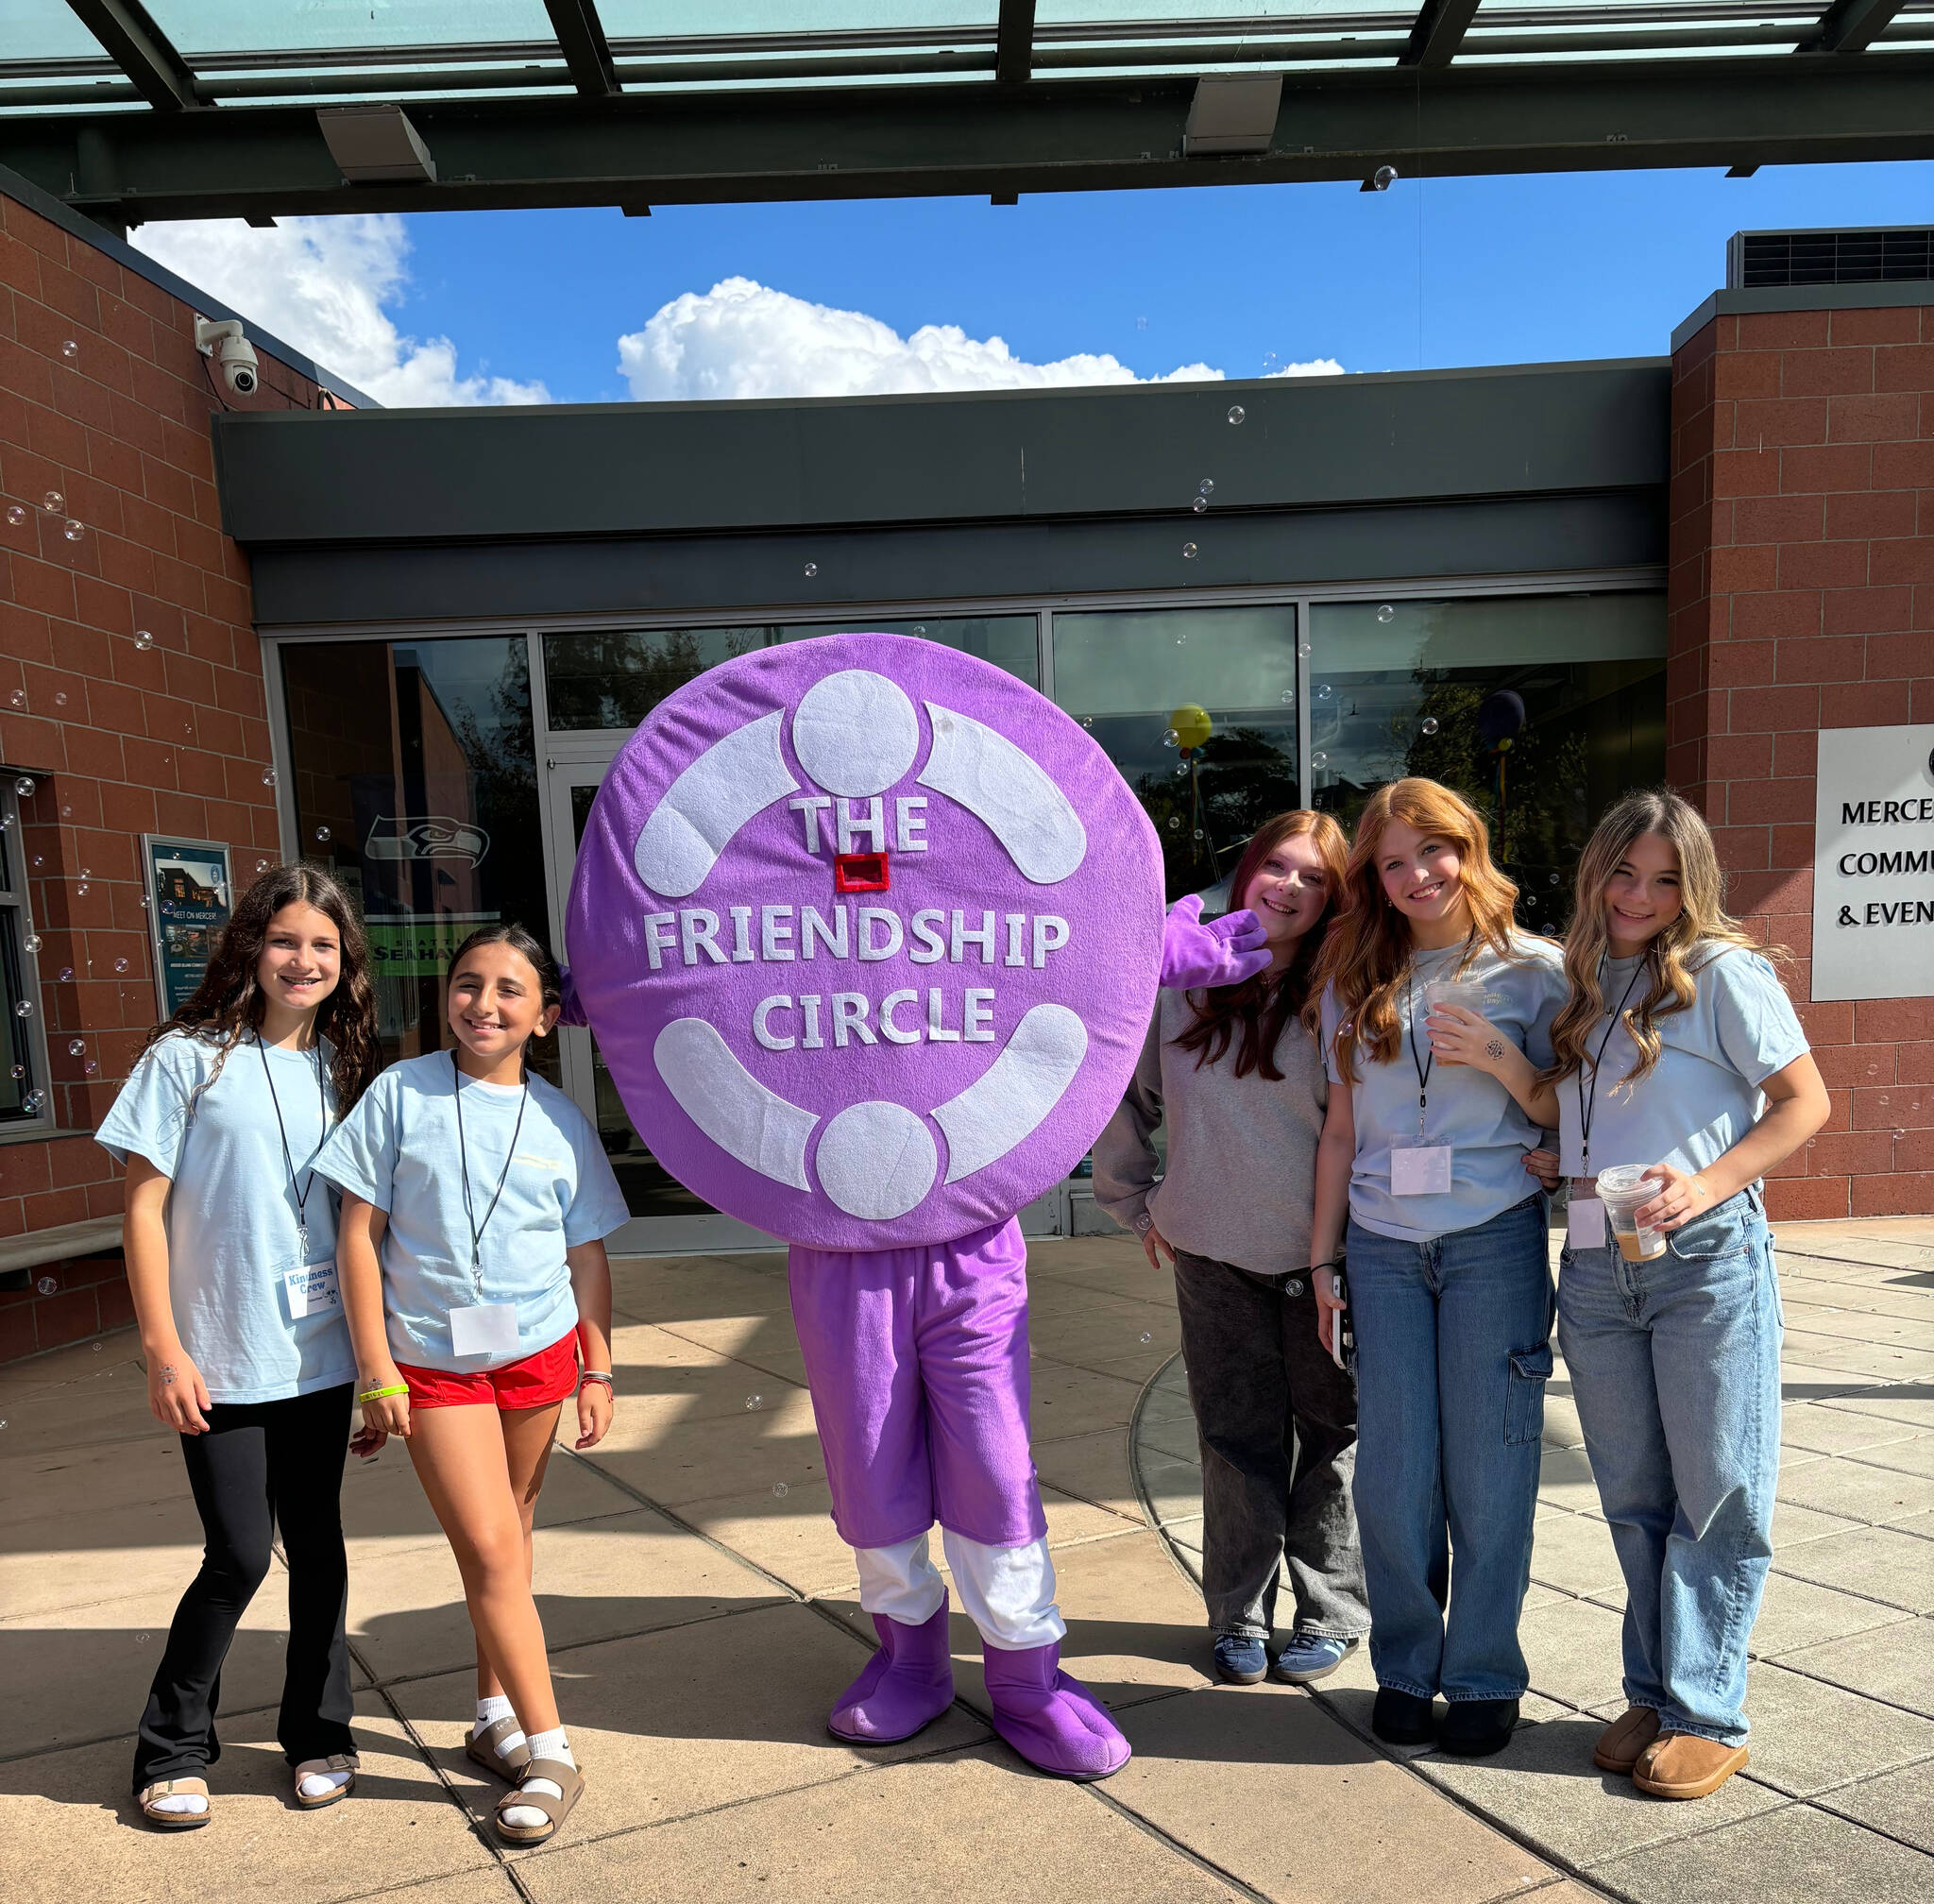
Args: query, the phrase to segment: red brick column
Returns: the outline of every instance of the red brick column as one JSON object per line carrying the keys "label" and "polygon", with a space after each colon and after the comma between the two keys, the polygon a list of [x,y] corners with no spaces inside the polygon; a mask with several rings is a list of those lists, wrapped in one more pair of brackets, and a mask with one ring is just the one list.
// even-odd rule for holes
{"label": "red brick column", "polygon": [[[15,201],[0,196],[0,765],[36,779],[36,792],[22,802],[21,851],[38,930],[51,1092],[61,1129],[84,1133],[99,1122],[157,1011],[136,860],[142,831],[231,842],[240,880],[279,853],[263,680],[245,555],[220,530],[208,416],[218,400],[193,341],[193,310],[133,270]],[[0,1237],[112,1215],[121,1209],[121,1174],[89,1135],[0,1145]],[[129,1319],[117,1258],[36,1268],[26,1290],[0,1291],[0,1362],[58,1346]],[[316,386],[263,351],[263,407],[314,407]],[[65,498],[58,515],[38,506],[49,490]],[[27,510],[21,524],[6,520],[8,504]],[[70,517],[83,526],[75,542],[62,530]]]}
{"label": "red brick column", "polygon": [[1820,728],[1934,722],[1934,298],[1927,306],[1719,314],[1674,353],[1669,604],[1668,774],[1707,814],[1730,876],[1730,905],[1757,931],[1795,952],[1788,981],[1834,1098],[1828,1126],[1769,1186],[1773,1214],[1795,1218],[1934,1213],[1934,999],[1809,1003],[1816,736]]}

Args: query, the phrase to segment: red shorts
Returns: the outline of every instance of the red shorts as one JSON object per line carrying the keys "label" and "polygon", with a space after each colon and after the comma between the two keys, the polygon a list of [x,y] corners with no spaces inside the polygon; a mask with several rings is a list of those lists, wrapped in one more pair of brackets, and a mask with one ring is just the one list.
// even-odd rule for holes
{"label": "red shorts", "polygon": [[578,1384],[578,1364],[575,1330],[548,1348],[511,1364],[477,1372],[455,1372],[399,1364],[399,1370],[408,1387],[412,1408],[490,1404],[501,1411],[529,1410],[556,1403],[575,1393]]}

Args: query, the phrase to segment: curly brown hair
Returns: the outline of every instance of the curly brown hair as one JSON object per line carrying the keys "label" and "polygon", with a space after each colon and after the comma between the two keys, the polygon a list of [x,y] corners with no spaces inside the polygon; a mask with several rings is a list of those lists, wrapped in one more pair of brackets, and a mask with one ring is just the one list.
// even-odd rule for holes
{"label": "curly brown hair", "polygon": [[1290,837],[1312,837],[1328,872],[1329,897],[1321,916],[1298,944],[1294,956],[1279,972],[1264,971],[1235,985],[1211,988],[1189,998],[1196,1020],[1174,1041],[1179,1047],[1197,1053],[1197,1066],[1215,1063],[1235,1043],[1235,1077],[1242,1078],[1253,1070],[1265,1080],[1280,1081],[1283,1075],[1276,1066],[1273,1054],[1283,1028],[1303,1010],[1315,962],[1344,888],[1348,846],[1341,827],[1330,814],[1296,808],[1264,821],[1246,846],[1230,881],[1231,910],[1241,910],[1250,884],[1271,854]]}
{"label": "curly brown hair", "polygon": [[257,973],[273,918],[288,905],[307,905],[325,914],[337,928],[341,953],[338,983],[316,1010],[315,1031],[334,1047],[330,1068],[339,1117],[347,1114],[382,1068],[367,942],[357,913],[338,882],[314,865],[280,864],[263,874],[239,899],[195,994],[148,1034],[143,1052],[176,1030],[217,1044],[220,1053],[202,1090],[212,1084],[244,1033],[259,1030],[267,1004],[258,985]]}

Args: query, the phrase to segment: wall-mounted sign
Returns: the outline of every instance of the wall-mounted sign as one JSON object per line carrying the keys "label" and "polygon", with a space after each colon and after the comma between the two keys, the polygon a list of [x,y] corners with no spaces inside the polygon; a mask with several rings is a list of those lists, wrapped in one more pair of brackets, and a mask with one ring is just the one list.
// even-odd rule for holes
{"label": "wall-mounted sign", "polygon": [[166,1019],[194,994],[229,917],[234,897],[229,847],[223,844],[144,834],[141,838],[142,866],[161,1018]]}
{"label": "wall-mounted sign", "polygon": [[1816,1000],[1934,996],[1934,724],[1822,730],[1819,737],[1815,845],[1811,997]]}

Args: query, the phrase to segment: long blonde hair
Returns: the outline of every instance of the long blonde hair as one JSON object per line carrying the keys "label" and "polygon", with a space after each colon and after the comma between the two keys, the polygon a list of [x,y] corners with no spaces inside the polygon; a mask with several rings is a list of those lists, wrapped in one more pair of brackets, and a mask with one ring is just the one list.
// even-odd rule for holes
{"label": "long blonde hair", "polygon": [[1314,1022],[1326,988],[1334,987],[1339,1021],[1333,1046],[1338,1071],[1346,1083],[1355,1082],[1354,1056],[1360,1048],[1378,1063],[1394,1061],[1400,1047],[1396,995],[1409,970],[1413,950],[1408,922],[1383,892],[1376,865],[1383,831],[1391,820],[1402,821],[1422,834],[1449,841],[1460,852],[1460,882],[1472,922],[1471,936],[1458,967],[1461,971],[1485,944],[1501,958],[1513,958],[1513,914],[1518,890],[1491,859],[1486,825],[1476,810],[1455,791],[1427,778],[1407,776],[1373,792],[1359,819],[1347,868],[1342,909],[1328,932],[1313,980],[1306,1018]]}
{"label": "long blonde hair", "polygon": [[1650,941],[1643,958],[1650,987],[1638,1004],[1622,1011],[1622,1022],[1637,1049],[1637,1062],[1621,1083],[1637,1084],[1659,1062],[1662,1042],[1655,1021],[1688,1009],[1694,999],[1696,972],[1714,956],[1707,947],[1738,946],[1783,959],[1784,948],[1760,944],[1724,911],[1724,878],[1709,830],[1698,810],[1678,794],[1663,788],[1628,792],[1604,813],[1583,851],[1576,873],[1573,915],[1565,944],[1564,965],[1569,991],[1552,1027],[1553,1064],[1540,1075],[1542,1081],[1554,1081],[1582,1069],[1590,1034],[1607,1010],[1600,982],[1601,966],[1609,950],[1605,895],[1608,883],[1638,838],[1654,833],[1671,844],[1678,860],[1683,910],[1673,921]]}

